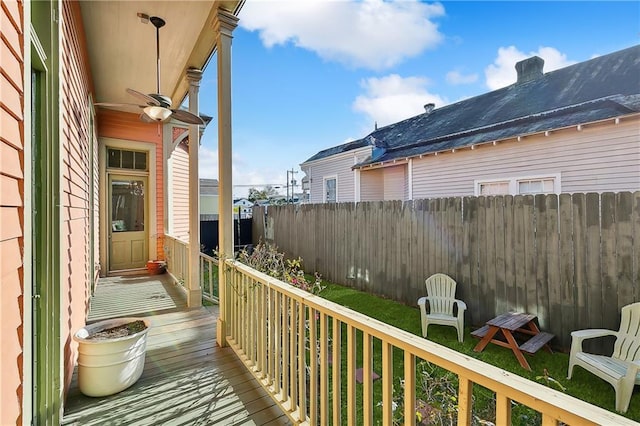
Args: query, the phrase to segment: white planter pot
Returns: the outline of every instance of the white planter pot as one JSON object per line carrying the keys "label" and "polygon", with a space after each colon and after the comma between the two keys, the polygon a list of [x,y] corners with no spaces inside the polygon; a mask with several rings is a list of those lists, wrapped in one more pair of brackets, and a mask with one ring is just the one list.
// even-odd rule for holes
{"label": "white planter pot", "polygon": [[[82,328],[75,333],[73,337],[75,341],[79,343],[78,370],[78,381],[80,391],[85,395],[94,397],[110,395],[121,391],[133,385],[140,377],[144,368],[146,347],[147,333],[149,329],[149,321],[139,318],[120,318],[116,319],[101,321]],[[99,331],[129,323],[138,320],[142,320],[146,326],[145,330],[128,336],[110,339],[86,339],[91,335]]]}

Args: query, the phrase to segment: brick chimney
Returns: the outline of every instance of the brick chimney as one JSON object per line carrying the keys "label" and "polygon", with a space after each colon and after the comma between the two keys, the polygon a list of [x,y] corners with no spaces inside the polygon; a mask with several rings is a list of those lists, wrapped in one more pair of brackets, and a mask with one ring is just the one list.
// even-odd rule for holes
{"label": "brick chimney", "polygon": [[537,56],[531,57],[516,63],[515,67],[517,72],[517,83],[522,83],[530,81],[542,76],[543,72],[544,60]]}

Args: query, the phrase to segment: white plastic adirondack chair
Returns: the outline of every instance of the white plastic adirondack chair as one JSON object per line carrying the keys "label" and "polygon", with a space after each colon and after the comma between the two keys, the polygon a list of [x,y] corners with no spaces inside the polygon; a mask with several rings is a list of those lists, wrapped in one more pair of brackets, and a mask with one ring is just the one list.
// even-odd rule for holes
{"label": "white plastic adirondack chair", "polygon": [[[455,298],[456,286],[456,282],[446,274],[438,273],[431,276],[425,281],[427,292],[427,297],[422,297],[417,300],[421,311],[421,320],[423,337],[427,337],[427,329],[430,324],[434,324],[452,326],[457,329],[458,337],[459,342],[463,342],[464,322],[464,312],[467,308],[464,302]],[[457,305],[457,312],[454,314],[454,309]],[[427,313],[427,301],[429,309]]]}
{"label": "white plastic adirondack chair", "polygon": [[[572,375],[574,366],[578,365],[609,383],[614,387],[616,395],[616,410],[626,413],[635,384],[640,384],[640,301],[623,307],[621,311],[621,318],[620,329],[616,331],[603,329],[588,329],[571,332],[572,340],[568,371],[568,380]],[[582,345],[583,340],[605,336],[616,336],[613,353],[610,357],[583,352]]]}

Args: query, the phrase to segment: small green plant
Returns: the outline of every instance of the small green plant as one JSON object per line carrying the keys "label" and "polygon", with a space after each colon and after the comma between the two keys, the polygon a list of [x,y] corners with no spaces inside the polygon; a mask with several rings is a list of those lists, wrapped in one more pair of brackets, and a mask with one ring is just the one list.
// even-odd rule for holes
{"label": "small green plant", "polygon": [[534,377],[537,381],[542,382],[549,387],[554,387],[558,388],[561,392],[566,392],[566,388],[557,380],[550,376],[548,371],[545,367],[543,370],[543,375]]}

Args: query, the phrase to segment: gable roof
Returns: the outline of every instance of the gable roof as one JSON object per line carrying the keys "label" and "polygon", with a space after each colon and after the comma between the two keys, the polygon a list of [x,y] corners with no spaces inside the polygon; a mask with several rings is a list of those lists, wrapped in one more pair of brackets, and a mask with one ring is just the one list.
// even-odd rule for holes
{"label": "gable roof", "polygon": [[[446,150],[471,146],[475,144],[546,131],[640,112],[640,44],[629,48],[544,74],[525,76],[512,85],[449,105],[381,128],[356,142],[370,142],[380,149],[372,157],[354,167]],[[306,161],[315,160],[356,148],[358,144],[350,143],[321,151]],[[540,65],[542,61],[538,58],[531,58],[516,65],[521,66],[530,60]]]}

